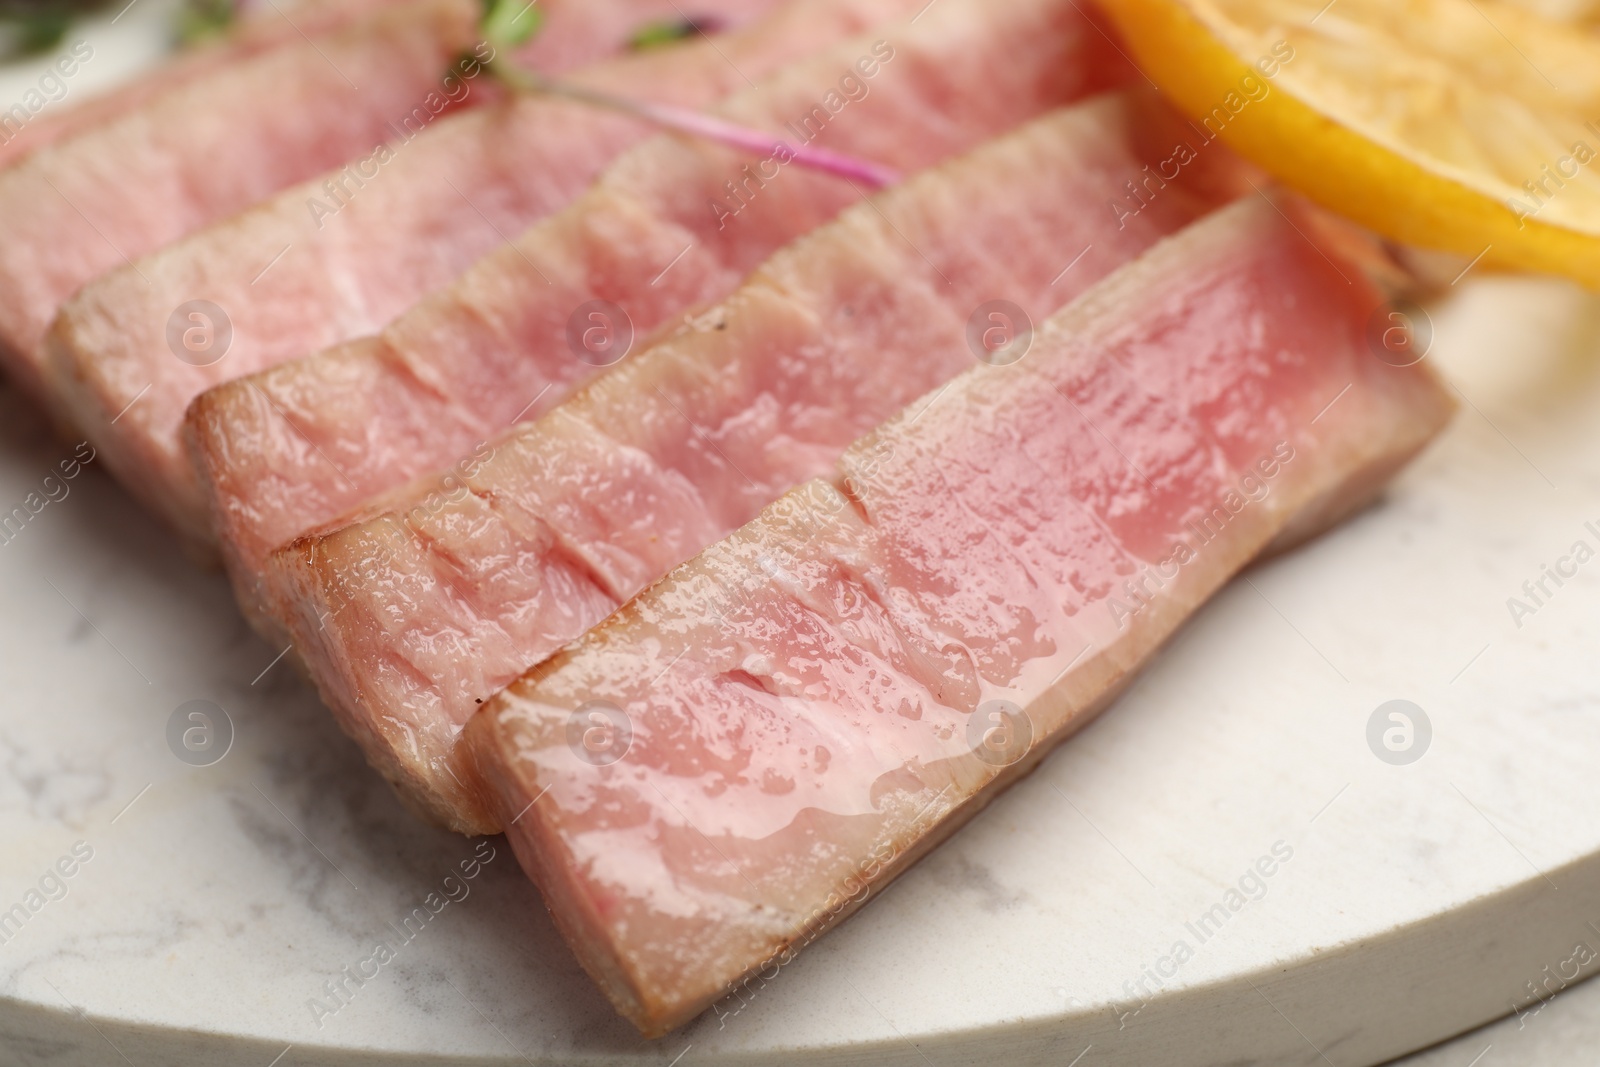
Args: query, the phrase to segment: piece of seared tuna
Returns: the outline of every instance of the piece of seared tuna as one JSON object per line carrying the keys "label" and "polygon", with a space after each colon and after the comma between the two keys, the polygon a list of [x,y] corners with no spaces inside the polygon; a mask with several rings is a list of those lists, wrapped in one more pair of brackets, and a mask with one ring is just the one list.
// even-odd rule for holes
{"label": "piece of seared tuna", "polygon": [[1009,365],[975,366],[852,446],[832,474],[791,491],[751,523],[698,556],[484,706],[466,732],[514,847],[571,946],[619,1010],[650,1036],[684,1024],[749,975],[788,961],[963,823],[1105,705],[1202,604],[1257,555],[1333,521],[1368,500],[1447,423],[1453,403],[1428,369],[1379,359],[1371,323],[1390,328],[1389,304],[1363,270],[1377,251],[1300,205],[1250,196],[1157,247],[1042,324],[1025,355]]}

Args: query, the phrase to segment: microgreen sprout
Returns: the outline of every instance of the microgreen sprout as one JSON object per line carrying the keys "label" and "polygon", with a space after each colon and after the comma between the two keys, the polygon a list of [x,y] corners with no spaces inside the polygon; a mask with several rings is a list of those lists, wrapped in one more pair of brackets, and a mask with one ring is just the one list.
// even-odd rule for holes
{"label": "microgreen sprout", "polygon": [[486,0],[486,13],[482,26],[483,37],[498,48],[518,48],[543,29],[544,15],[536,0]]}
{"label": "microgreen sprout", "polygon": [[639,28],[629,40],[629,48],[635,51],[643,51],[670,45],[695,36],[715,34],[722,29],[722,21],[714,17],[680,17],[647,23]]}
{"label": "microgreen sprout", "polygon": [[[718,143],[749,153],[793,163],[874,189],[895,185],[901,178],[898,172],[880,164],[809,145],[795,145],[766,132],[676,105],[634,100],[603,91],[550,79],[511,58],[511,51],[532,37],[539,24],[525,31],[518,21],[522,10],[533,6],[526,0],[489,0],[483,31],[486,40],[494,46],[496,58],[488,64],[491,73],[514,91],[559,97],[639,118],[662,128]],[[513,36],[501,36],[503,26],[514,29]]]}

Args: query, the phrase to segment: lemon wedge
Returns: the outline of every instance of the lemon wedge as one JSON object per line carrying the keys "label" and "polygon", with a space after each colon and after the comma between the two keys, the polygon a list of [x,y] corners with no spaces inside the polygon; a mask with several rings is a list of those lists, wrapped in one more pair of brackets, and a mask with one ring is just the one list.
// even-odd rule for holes
{"label": "lemon wedge", "polygon": [[1488,265],[1561,274],[1600,290],[1600,36],[1543,18],[1518,5],[1490,0],[1100,0],[1145,72],[1190,119],[1198,140],[1222,140],[1270,173],[1313,199],[1395,240],[1454,253]]}
{"label": "lemon wedge", "polygon": [[1590,22],[1600,15],[1600,3],[1595,0],[1512,0],[1521,6],[1549,18],[1565,22],[1580,23]]}

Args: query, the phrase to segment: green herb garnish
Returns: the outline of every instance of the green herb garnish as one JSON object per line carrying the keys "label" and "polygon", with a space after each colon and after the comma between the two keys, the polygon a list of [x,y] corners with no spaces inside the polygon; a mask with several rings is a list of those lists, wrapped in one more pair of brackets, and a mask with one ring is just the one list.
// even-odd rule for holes
{"label": "green herb garnish", "polygon": [[702,28],[695,20],[686,18],[660,20],[645,24],[633,34],[628,43],[629,48],[636,51],[648,50],[673,44],[700,33]]}
{"label": "green herb garnish", "polygon": [[5,30],[0,42],[0,58],[35,54],[51,50],[60,44],[76,17],[107,7],[108,0],[0,0],[0,29]]}
{"label": "green herb garnish", "polygon": [[229,28],[236,16],[236,5],[233,0],[187,0],[178,15],[178,37],[184,44],[193,44],[220,36]]}
{"label": "green herb garnish", "polygon": [[515,48],[525,43],[544,27],[544,13],[534,0],[486,0],[487,12],[481,28],[486,40],[499,47]]}

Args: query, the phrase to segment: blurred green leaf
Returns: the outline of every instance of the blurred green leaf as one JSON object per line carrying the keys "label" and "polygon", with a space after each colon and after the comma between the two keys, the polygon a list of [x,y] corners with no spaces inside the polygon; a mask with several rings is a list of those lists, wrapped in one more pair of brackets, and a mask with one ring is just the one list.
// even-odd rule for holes
{"label": "blurred green leaf", "polygon": [[0,19],[20,19],[37,16],[61,16],[70,17],[88,13],[108,7],[109,0],[0,0]]}
{"label": "blurred green leaf", "polygon": [[233,0],[187,0],[178,17],[178,30],[180,41],[190,44],[213,38],[225,32],[235,17],[235,5]]}
{"label": "blurred green leaf", "polygon": [[0,42],[0,58],[12,58],[48,51],[60,44],[76,17],[106,8],[110,0],[0,0],[0,30],[4,30]]}
{"label": "blurred green leaf", "polygon": [[672,44],[701,33],[701,26],[696,20],[685,18],[674,18],[648,23],[638,29],[629,40],[629,48],[638,51],[647,50]]}
{"label": "blurred green leaf", "polygon": [[534,0],[488,0],[487,11],[482,27],[485,38],[493,44],[514,48],[528,41],[544,27],[544,13]]}
{"label": "blurred green leaf", "polygon": [[54,13],[25,16],[17,19],[14,46],[18,54],[29,55],[52,50],[62,41],[74,18],[71,14]]}

